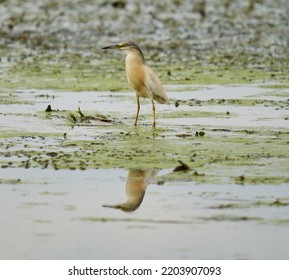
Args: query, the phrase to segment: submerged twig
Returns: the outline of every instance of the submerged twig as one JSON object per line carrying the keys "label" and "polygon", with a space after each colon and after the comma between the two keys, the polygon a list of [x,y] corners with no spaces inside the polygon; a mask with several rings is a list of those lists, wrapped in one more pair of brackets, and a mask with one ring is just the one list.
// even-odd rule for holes
{"label": "submerged twig", "polygon": [[190,167],[186,164],[179,160],[177,161],[181,164],[180,165],[176,167],[173,171],[174,172],[182,171],[186,171],[190,170]]}
{"label": "submerged twig", "polygon": [[79,106],[78,109],[76,112],[78,115],[79,113],[79,117],[74,114],[75,113],[70,112],[68,118],[71,122],[76,123],[82,124],[84,123],[99,122],[109,123],[113,121],[109,119],[105,116],[98,114],[95,116],[89,115],[85,115],[81,110]]}

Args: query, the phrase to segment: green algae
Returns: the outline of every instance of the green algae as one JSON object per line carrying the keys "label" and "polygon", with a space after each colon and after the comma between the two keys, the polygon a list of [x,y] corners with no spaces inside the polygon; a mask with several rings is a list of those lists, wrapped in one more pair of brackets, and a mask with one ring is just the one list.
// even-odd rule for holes
{"label": "green algae", "polygon": [[15,185],[22,184],[22,183],[21,179],[4,179],[0,178],[0,184],[11,185]]}
{"label": "green algae", "polygon": [[171,220],[163,220],[151,219],[131,218],[116,218],[98,217],[81,217],[77,219],[83,222],[95,222],[93,223],[99,222],[103,223],[108,222],[112,222],[131,223],[140,223],[167,224],[188,224],[192,223],[191,221],[187,221]]}
{"label": "green algae", "polygon": [[3,92],[0,92],[0,104],[7,104],[5,105],[12,104],[10,105],[19,104],[32,104],[32,102],[31,101],[27,101],[19,100],[19,97],[17,96],[13,93],[6,89],[5,92],[3,89]]}
{"label": "green algae", "polygon": [[[96,67],[87,63],[83,62],[81,58],[72,55],[62,59],[66,61],[50,63],[49,58],[45,57],[41,57],[32,63],[20,62],[15,65],[10,66],[4,74],[5,79],[0,79],[0,84],[2,88],[11,89],[26,89],[30,88],[35,89],[47,89],[75,91],[102,91],[109,90],[114,91],[128,89],[127,81],[125,76],[124,69],[115,68],[115,61],[108,63],[103,62]],[[106,70],[110,68],[113,70]]]}
{"label": "green algae", "polygon": [[[276,83],[272,84],[260,85],[260,87],[272,89],[287,89],[289,88],[289,84],[287,83]],[[284,93],[282,94],[280,93],[278,93],[278,95],[280,94],[282,95],[285,94],[287,93]]]}
{"label": "green algae", "polygon": [[246,209],[251,208],[270,207],[288,207],[289,205],[288,198],[284,197],[282,199],[278,198],[277,198],[273,200],[265,200],[251,201],[250,203],[246,202],[238,203],[234,203],[220,204],[216,206],[211,206],[210,209]]}
{"label": "green algae", "polygon": [[[10,66],[4,74],[5,79],[0,79],[0,87],[7,89],[21,89],[25,88],[42,89],[49,89],[73,91],[117,91],[130,90],[125,75],[123,60],[121,54],[119,60],[106,58],[98,62],[97,66],[77,55],[72,55],[59,58],[60,62],[51,63],[47,56],[37,58],[31,63],[21,61],[14,65]],[[187,64],[185,67],[180,64],[176,63],[172,65],[168,64],[160,66],[153,62],[151,66],[158,74],[164,84],[180,84],[184,85],[195,84],[220,84],[224,85],[229,84],[245,84],[266,81],[272,81],[281,83],[274,88],[286,88],[288,85],[288,80],[285,73],[273,79],[268,70],[241,69],[233,67],[209,66],[204,66]],[[89,58],[93,61],[93,57]]]}
{"label": "green algae", "polygon": [[[15,147],[1,153],[1,168],[44,168],[80,170],[104,168],[144,169],[149,168],[167,169],[171,170],[178,165],[179,159],[189,166],[190,170],[186,172],[168,172],[162,179],[168,181],[192,180],[201,183],[228,183],[233,182],[239,184],[283,184],[289,182],[286,165],[289,155],[284,148],[288,140],[288,133],[279,133],[277,138],[272,137],[272,132],[255,131],[253,137],[245,131],[230,131],[225,134],[207,129],[204,137],[198,137],[191,131],[191,137],[180,137],[166,129],[153,128],[145,126],[136,128],[118,125],[107,132],[105,127],[98,130],[99,135],[89,140],[76,140],[60,139],[56,140],[54,136],[46,136],[46,141],[54,143],[50,145],[44,145],[40,148],[33,145],[33,136],[27,144],[19,144]],[[15,134],[14,138],[6,139],[5,144],[15,142]],[[15,156],[19,160],[14,160]]]}
{"label": "green algae", "polygon": [[[219,99],[213,98],[215,99],[205,100],[198,100],[194,99],[188,100],[179,100],[179,99],[175,102],[177,103],[176,107],[179,107],[181,105],[186,105],[192,107],[210,105],[212,106],[217,105],[223,105],[228,106],[226,105],[247,106],[259,106],[270,107],[268,106],[280,108],[287,107],[288,107],[289,103],[289,101],[287,100],[277,100],[279,101],[273,100],[263,99],[249,98],[227,99]],[[211,114],[212,115],[215,113],[209,112],[207,113],[203,111],[202,112],[198,112],[199,115],[203,114],[203,116]],[[289,94],[281,94],[275,93],[274,96],[286,97]],[[268,93],[269,94],[264,94],[264,98],[265,97],[269,95],[273,95]],[[190,111],[190,114],[194,114],[194,112]],[[218,112],[214,114],[218,115]],[[219,116],[223,116],[221,113]]]}
{"label": "green algae", "polygon": [[[8,130],[4,130],[6,131],[1,131],[0,138],[8,140],[9,138],[11,141],[11,143],[17,144],[15,143],[23,141],[23,139],[32,139],[32,140],[36,139],[40,139],[44,140],[46,138],[53,137],[51,138],[59,137],[63,137],[63,134],[59,133],[40,132],[22,131]],[[0,144],[4,146],[4,142]]]}
{"label": "green algae", "polygon": [[222,113],[218,112],[203,111],[193,110],[181,110],[183,111],[161,113],[163,114],[160,116],[163,118],[205,118],[224,118],[229,116],[225,113],[227,112]]}

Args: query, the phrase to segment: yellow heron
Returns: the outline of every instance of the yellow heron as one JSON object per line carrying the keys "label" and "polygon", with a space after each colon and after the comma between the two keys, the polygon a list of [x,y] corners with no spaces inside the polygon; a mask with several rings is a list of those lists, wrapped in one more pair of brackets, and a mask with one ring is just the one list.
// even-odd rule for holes
{"label": "yellow heron", "polygon": [[117,49],[124,50],[127,54],[125,62],[125,66],[127,78],[130,85],[136,94],[137,102],[137,112],[135,118],[134,125],[137,125],[140,108],[140,97],[148,98],[152,101],[153,122],[153,126],[155,126],[156,121],[154,100],[162,104],[166,103],[168,102],[168,98],[160,81],[158,77],[148,65],[146,64],[143,53],[138,45],[131,41],[126,42],[122,42],[118,44],[101,48],[104,49]]}

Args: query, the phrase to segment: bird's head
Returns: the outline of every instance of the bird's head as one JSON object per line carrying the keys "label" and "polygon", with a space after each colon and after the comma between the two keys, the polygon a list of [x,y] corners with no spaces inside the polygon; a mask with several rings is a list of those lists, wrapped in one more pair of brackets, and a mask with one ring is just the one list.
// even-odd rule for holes
{"label": "bird's head", "polygon": [[127,42],[122,42],[118,44],[104,47],[101,49],[114,49],[127,50],[134,49],[138,48],[139,49],[138,45],[136,43],[129,41]]}
{"label": "bird's head", "polygon": [[126,41],[128,42],[122,42],[118,44],[104,47],[101,49],[115,49],[124,50],[126,53],[137,52],[142,58],[144,61],[144,57],[142,52],[139,46],[135,42],[131,41]]}

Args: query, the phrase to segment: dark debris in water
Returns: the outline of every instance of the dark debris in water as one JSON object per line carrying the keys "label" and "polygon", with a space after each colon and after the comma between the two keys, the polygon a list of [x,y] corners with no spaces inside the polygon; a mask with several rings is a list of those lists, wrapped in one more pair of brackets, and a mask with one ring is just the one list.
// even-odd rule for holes
{"label": "dark debris in water", "polygon": [[107,125],[113,122],[114,121],[103,115],[99,114],[98,114],[94,116],[90,115],[85,115],[81,110],[79,106],[78,109],[76,112],[76,114],[71,112],[69,113],[68,120],[74,124],[75,125]]}
{"label": "dark debris in water", "polygon": [[188,171],[192,169],[186,164],[179,160],[178,161],[180,165],[178,165],[178,166],[174,168],[173,172],[186,171]]}
{"label": "dark debris in water", "polygon": [[198,132],[200,131],[196,131],[195,134],[195,136],[199,136],[203,137],[205,134],[205,132],[203,131]]}
{"label": "dark debris in water", "polygon": [[52,112],[53,111],[51,105],[48,105],[45,111],[46,112]]}

